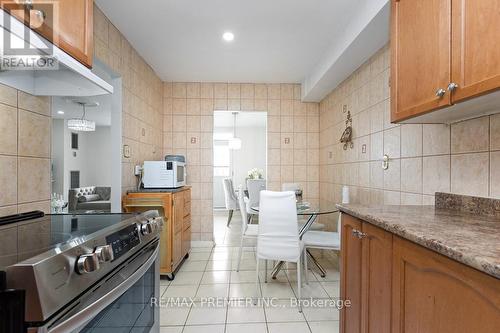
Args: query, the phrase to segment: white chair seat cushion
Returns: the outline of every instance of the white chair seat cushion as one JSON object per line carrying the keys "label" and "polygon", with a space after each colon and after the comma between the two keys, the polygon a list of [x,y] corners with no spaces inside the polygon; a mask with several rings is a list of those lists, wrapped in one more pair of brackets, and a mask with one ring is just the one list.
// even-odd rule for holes
{"label": "white chair seat cushion", "polygon": [[312,231],[309,231],[304,234],[302,239],[306,247],[330,248],[340,248],[340,243],[339,234],[336,232]]}
{"label": "white chair seat cushion", "polygon": [[258,225],[254,224],[249,224],[247,227],[247,229],[244,234],[246,236],[250,236],[257,237],[258,235]]}
{"label": "white chair seat cushion", "polygon": [[[258,259],[266,260],[270,260],[290,262],[297,262],[300,256],[301,255],[293,255],[293,247],[288,250],[281,248],[278,249],[271,246],[269,248],[269,254],[263,253],[255,253]],[[306,244],[302,241],[299,241],[299,247],[300,252],[301,254]]]}

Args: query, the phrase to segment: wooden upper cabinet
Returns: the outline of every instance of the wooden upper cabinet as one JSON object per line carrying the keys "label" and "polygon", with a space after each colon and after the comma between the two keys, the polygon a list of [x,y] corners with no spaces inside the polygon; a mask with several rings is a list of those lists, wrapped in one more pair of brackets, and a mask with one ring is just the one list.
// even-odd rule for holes
{"label": "wooden upper cabinet", "polygon": [[[10,10],[11,14],[28,24],[30,22],[30,27],[64,51],[83,64],[91,69],[92,66],[93,50],[93,0],[33,0],[32,5],[32,9],[28,12],[24,5],[25,1],[18,0],[19,6],[15,9]],[[13,1],[0,0],[0,4],[5,5]],[[40,19],[42,15],[45,17],[42,24]],[[6,7],[9,9],[14,7]],[[27,19],[31,16],[31,20]]]}
{"label": "wooden upper cabinet", "polygon": [[[448,123],[472,118],[489,113],[496,113],[500,107],[499,94],[489,95],[500,88],[500,0],[392,0],[391,27],[391,122],[437,123]],[[478,97],[477,100],[464,101]]]}
{"label": "wooden upper cabinet", "polygon": [[[450,94],[445,91],[450,82],[451,50],[451,0],[392,0],[391,32],[391,99],[392,121],[398,121],[451,104]],[[445,93],[438,97],[438,90],[442,88]]]}
{"label": "wooden upper cabinet", "polygon": [[458,85],[456,89],[452,94],[452,101],[456,102],[489,92],[500,87],[500,0],[452,0],[452,20],[453,24],[452,35],[453,54],[452,59],[452,81]]}
{"label": "wooden upper cabinet", "polygon": [[60,13],[59,20],[59,28],[56,32],[59,38],[59,44],[61,48],[88,67],[92,67],[93,49],[93,0],[59,0],[59,9]]}

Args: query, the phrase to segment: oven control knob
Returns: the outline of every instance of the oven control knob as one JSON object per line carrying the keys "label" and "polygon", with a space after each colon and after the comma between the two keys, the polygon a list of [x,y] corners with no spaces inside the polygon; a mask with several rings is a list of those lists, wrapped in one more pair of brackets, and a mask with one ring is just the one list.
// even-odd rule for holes
{"label": "oven control knob", "polygon": [[152,220],[154,220],[158,227],[159,228],[161,229],[163,226],[163,219],[160,217],[156,217]]}
{"label": "oven control knob", "polygon": [[156,221],[153,219],[152,219],[147,222],[151,225],[152,231],[153,232],[155,232],[158,228]]}
{"label": "oven control knob", "polygon": [[77,265],[76,267],[77,273],[82,274],[90,273],[98,270],[100,267],[98,255],[96,253],[92,253],[90,254],[85,254],[78,257],[77,261]]}
{"label": "oven control knob", "polygon": [[155,228],[155,230],[160,230],[162,226],[161,219],[155,218],[154,217],[151,221],[152,225],[153,224]]}
{"label": "oven control knob", "polygon": [[148,221],[144,221],[146,222],[142,222],[140,228],[141,232],[143,235],[147,235],[153,232],[153,228],[152,224]]}
{"label": "oven control knob", "polygon": [[95,254],[97,254],[98,258],[100,263],[113,261],[112,260],[114,259],[114,255],[113,250],[111,245],[107,245],[103,246],[100,246],[95,249]]}

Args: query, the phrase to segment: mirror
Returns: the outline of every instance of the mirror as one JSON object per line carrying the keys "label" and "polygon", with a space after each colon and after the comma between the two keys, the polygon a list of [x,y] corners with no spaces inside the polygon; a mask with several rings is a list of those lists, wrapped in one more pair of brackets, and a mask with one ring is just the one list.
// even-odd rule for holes
{"label": "mirror", "polygon": [[114,88],[114,94],[84,97],[52,97],[51,183],[52,187],[51,214],[76,214],[121,213],[122,160],[121,156],[122,138],[122,106],[121,79],[110,71],[107,78]]}

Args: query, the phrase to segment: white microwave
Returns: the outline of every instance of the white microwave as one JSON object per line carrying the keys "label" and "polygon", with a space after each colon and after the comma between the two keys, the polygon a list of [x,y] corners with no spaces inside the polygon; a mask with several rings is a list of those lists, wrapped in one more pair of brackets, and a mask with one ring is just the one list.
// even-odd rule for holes
{"label": "white microwave", "polygon": [[186,185],[186,168],[184,162],[174,161],[145,161],[143,168],[143,177],[142,181],[145,188],[178,188]]}

